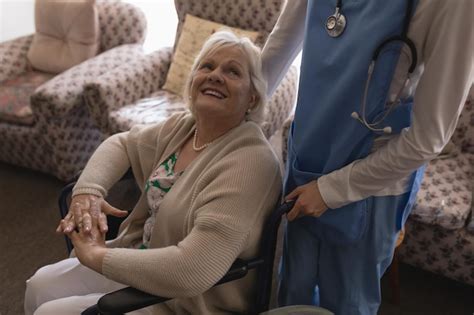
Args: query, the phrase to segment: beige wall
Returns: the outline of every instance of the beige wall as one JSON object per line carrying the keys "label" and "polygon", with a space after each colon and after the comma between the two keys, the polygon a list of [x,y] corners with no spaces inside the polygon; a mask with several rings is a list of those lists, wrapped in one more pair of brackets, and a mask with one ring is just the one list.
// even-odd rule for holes
{"label": "beige wall", "polygon": [[34,31],[34,0],[0,0],[0,42],[21,36],[33,33]]}
{"label": "beige wall", "polygon": [[[171,46],[174,42],[174,36],[176,29],[177,19],[173,0],[123,0],[133,3],[141,8],[147,17],[148,29],[148,34],[145,44],[145,50],[152,51],[163,46]],[[0,0],[0,42],[33,33],[34,31],[34,0]]]}

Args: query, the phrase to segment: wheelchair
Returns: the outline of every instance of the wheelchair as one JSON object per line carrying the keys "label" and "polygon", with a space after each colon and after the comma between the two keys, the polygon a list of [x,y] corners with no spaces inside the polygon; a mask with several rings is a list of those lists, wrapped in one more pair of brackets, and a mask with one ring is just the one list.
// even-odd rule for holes
{"label": "wheelchair", "polygon": [[[247,275],[250,270],[256,270],[256,294],[254,298],[254,305],[248,314],[260,314],[268,311],[269,307],[272,283],[273,269],[278,231],[281,221],[282,216],[288,212],[293,206],[293,202],[288,202],[277,206],[272,212],[266,220],[263,230],[260,246],[259,255],[249,260],[237,259],[230,268],[223,278],[216,283],[215,286],[242,278]],[[98,314],[109,315],[115,315],[122,314],[167,301],[173,298],[156,296],[131,287],[126,288],[109,293],[101,297],[96,305],[92,305],[81,313],[83,315],[94,315]],[[328,315],[333,314],[319,307],[297,306],[295,307],[288,307],[272,311],[264,314],[283,314],[287,309],[290,314],[311,314]],[[68,212],[70,195],[75,184],[74,180],[65,186],[61,192],[58,200],[60,212],[62,219]],[[107,238],[113,238],[118,230],[118,222],[114,222],[109,230]],[[69,238],[65,236],[67,249],[70,254],[73,246]],[[132,177],[131,173],[127,173],[122,180]]]}

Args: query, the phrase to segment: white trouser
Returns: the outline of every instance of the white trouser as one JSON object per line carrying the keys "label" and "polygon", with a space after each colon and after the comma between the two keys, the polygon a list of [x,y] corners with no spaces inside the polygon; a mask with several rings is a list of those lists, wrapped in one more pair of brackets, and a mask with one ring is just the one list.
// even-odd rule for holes
{"label": "white trouser", "polygon": [[[30,279],[26,281],[26,290],[24,303],[25,315],[61,314],[65,315],[72,314],[76,315],[79,314],[88,307],[97,303],[98,299],[105,294],[126,287],[124,285],[106,278],[102,275],[82,265],[77,258],[69,258],[54,264],[43,267],[36,272]],[[152,314],[152,308],[146,308],[127,314]]]}

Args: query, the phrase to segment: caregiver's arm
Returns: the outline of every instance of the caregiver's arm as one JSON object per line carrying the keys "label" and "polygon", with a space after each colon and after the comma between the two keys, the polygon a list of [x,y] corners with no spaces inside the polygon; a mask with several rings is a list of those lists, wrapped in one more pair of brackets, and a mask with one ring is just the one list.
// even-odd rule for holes
{"label": "caregiver's arm", "polygon": [[270,97],[282,79],[295,58],[301,50],[304,36],[304,31],[306,15],[307,0],[291,0],[286,2],[279,18],[262,51],[263,73],[268,82],[268,88],[267,92]]}
{"label": "caregiver's arm", "polygon": [[412,126],[393,138],[383,147],[363,159],[354,162],[341,169],[324,176],[317,181],[322,197],[329,208],[337,208],[375,194],[409,175],[415,170],[438,155],[452,136],[473,79],[474,55],[471,50],[474,45],[474,20],[471,15],[474,10],[474,2],[470,0],[447,1],[441,0],[432,0],[428,1],[420,1],[413,20],[417,19],[415,28],[413,23],[408,35],[416,44],[419,57],[425,68],[416,90],[414,100]]}

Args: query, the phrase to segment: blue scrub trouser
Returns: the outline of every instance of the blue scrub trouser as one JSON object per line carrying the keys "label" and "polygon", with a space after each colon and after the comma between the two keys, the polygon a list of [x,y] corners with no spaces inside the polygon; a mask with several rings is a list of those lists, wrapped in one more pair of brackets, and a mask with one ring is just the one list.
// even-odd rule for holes
{"label": "blue scrub trouser", "polygon": [[397,215],[397,208],[406,203],[408,194],[397,196],[371,197],[368,204],[367,215],[367,225],[361,239],[350,244],[343,244],[325,239],[324,226],[315,224],[314,218],[302,218],[288,223],[285,235],[283,255],[280,270],[280,280],[278,296],[278,302],[280,306],[293,305],[318,305],[331,311],[338,315],[375,315],[381,302],[380,279],[392,261],[394,249],[399,232],[396,227]]}

